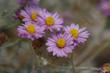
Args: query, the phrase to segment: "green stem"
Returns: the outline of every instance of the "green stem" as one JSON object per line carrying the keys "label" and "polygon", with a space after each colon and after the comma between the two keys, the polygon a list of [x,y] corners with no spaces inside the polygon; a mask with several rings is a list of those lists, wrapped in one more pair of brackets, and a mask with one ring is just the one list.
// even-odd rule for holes
{"label": "green stem", "polygon": [[73,62],[74,58],[74,54],[72,54],[71,56],[71,60],[70,58],[72,65],[72,73],[76,73],[75,69],[74,60]]}
{"label": "green stem", "polygon": [[[33,48],[32,49],[32,59],[33,57],[32,65],[32,69],[31,73],[35,73],[35,71],[36,65],[35,67],[36,63],[36,54]],[[31,47],[32,47],[32,46],[31,45]]]}

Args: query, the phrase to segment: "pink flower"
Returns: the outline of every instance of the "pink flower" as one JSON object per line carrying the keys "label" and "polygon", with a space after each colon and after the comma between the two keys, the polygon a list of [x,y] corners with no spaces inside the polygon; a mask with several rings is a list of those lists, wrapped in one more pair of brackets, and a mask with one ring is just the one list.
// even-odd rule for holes
{"label": "pink flower", "polygon": [[63,34],[54,35],[50,38],[48,38],[46,45],[48,46],[47,50],[49,51],[47,52],[52,52],[53,54],[53,56],[62,57],[67,57],[69,53],[72,53],[73,48],[74,50],[73,40],[72,42],[73,38],[71,36],[65,33]]}
{"label": "pink flower", "polygon": [[73,38],[74,40],[74,44],[77,45],[79,43],[84,43],[87,39],[89,36],[89,34],[87,30],[85,29],[87,28],[79,28],[79,25],[77,24],[71,24],[71,25],[64,28],[64,30],[65,32],[70,34]]}
{"label": "pink flower", "polygon": [[39,23],[40,16],[39,12],[42,10],[39,8],[31,7],[27,7],[23,10],[21,10],[20,15],[24,18],[22,19],[24,22],[28,22],[31,21],[37,23]]}
{"label": "pink flower", "polygon": [[21,5],[29,4],[34,5],[32,4],[36,5],[37,5],[37,4],[39,0],[17,0],[17,2]]}
{"label": "pink flower", "polygon": [[100,8],[102,11],[106,16],[110,16],[110,0],[102,0],[100,6]]}
{"label": "pink flower", "polygon": [[[55,30],[59,30],[58,31],[62,28],[63,24],[62,26],[63,22],[63,21],[62,17],[61,19],[58,13],[57,12],[52,14],[52,13],[47,12],[49,11],[44,10],[40,12],[40,14],[42,18],[40,21],[43,25],[44,23],[44,25],[46,29],[51,31]],[[42,19],[43,19],[43,20],[42,21]]]}
{"label": "pink flower", "polygon": [[40,27],[37,25],[30,22],[27,22],[21,26],[18,26],[17,30],[18,32],[18,36],[22,38],[25,38],[33,40],[37,39],[42,37],[44,33],[44,27]]}
{"label": "pink flower", "polygon": [[110,73],[110,63],[107,63],[103,65],[101,69],[101,73]]}

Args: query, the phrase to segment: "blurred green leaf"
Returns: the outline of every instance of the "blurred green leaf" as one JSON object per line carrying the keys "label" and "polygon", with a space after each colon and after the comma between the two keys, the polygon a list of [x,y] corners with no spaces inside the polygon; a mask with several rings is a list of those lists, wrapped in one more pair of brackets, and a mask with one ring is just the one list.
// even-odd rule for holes
{"label": "blurred green leaf", "polygon": [[110,17],[108,17],[107,20],[106,24],[105,29],[110,29]]}

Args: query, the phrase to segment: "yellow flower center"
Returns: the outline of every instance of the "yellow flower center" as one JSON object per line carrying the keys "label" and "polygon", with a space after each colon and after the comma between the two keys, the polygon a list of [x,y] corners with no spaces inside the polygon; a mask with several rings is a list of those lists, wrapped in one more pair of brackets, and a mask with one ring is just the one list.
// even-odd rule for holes
{"label": "yellow flower center", "polygon": [[59,38],[56,43],[59,48],[64,48],[66,44],[66,42],[64,38]]}
{"label": "yellow flower center", "polygon": [[32,11],[31,18],[31,19],[35,21],[37,19],[37,15],[39,15],[34,11]]}
{"label": "yellow flower center", "polygon": [[26,30],[30,33],[34,33],[35,31],[35,26],[33,24],[29,24],[26,28]]}
{"label": "yellow flower center", "polygon": [[55,22],[54,18],[51,16],[50,16],[46,18],[46,21],[45,21],[48,26],[50,26],[54,24]]}
{"label": "yellow flower center", "polygon": [[76,29],[71,29],[70,32],[74,39],[77,39],[79,34],[78,30]]}
{"label": "yellow flower center", "polygon": [[105,71],[110,71],[110,65],[106,66],[104,66],[103,69]]}

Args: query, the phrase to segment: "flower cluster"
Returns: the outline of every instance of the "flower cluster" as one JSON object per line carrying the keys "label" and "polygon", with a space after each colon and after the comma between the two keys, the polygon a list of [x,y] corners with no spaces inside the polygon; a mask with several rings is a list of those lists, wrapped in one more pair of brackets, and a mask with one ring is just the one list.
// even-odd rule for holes
{"label": "flower cluster", "polygon": [[[50,12],[45,9],[40,8],[36,5],[37,6],[26,6],[22,9],[19,12],[17,16],[22,23],[22,25],[18,26],[17,31],[18,31],[18,35],[19,37],[29,39],[33,41],[34,40],[44,37],[46,37],[47,41],[46,43],[47,49],[47,51],[52,53],[54,55],[52,56],[62,57],[66,57],[71,53],[72,53],[73,50],[78,44],[83,43],[86,41],[89,35],[88,30],[87,32],[86,28],[80,28],[78,24],[74,24],[73,22],[70,26],[64,26],[64,21],[62,17],[61,19],[61,16],[56,12]],[[45,35],[49,34],[48,35],[48,36]]]}

